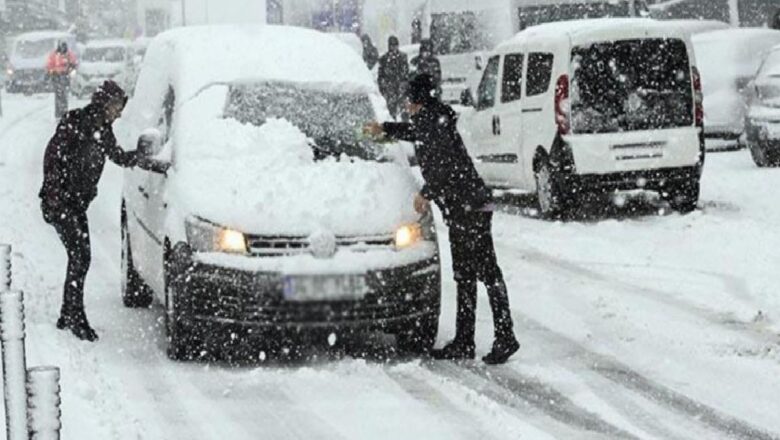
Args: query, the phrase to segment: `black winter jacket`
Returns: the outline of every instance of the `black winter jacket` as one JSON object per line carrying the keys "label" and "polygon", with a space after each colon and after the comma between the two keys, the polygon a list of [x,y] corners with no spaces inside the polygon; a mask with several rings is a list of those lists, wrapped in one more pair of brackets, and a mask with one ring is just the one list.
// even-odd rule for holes
{"label": "black winter jacket", "polygon": [[39,195],[46,216],[54,212],[65,212],[78,213],[85,212],[97,194],[97,187],[107,158],[124,167],[133,167],[137,162],[136,151],[125,152],[118,146],[110,123],[106,122],[103,110],[94,104],[90,104],[83,108],[70,111],[61,120],[45,151],[43,169],[44,180]]}
{"label": "black winter jacket", "polygon": [[409,68],[408,59],[405,53],[400,52],[389,52],[382,56],[379,61],[378,78],[378,84],[381,94],[386,97],[390,96],[397,97],[403,96],[405,87],[409,78]]}
{"label": "black winter jacket", "polygon": [[456,221],[471,212],[481,210],[492,202],[492,193],[478,173],[457,130],[457,115],[450,107],[438,101],[431,100],[426,103],[418,114],[413,116],[410,123],[384,123],[383,127],[387,136],[393,139],[414,142],[416,155],[425,183],[421,193],[426,199],[436,202],[449,223]]}
{"label": "black winter jacket", "polygon": [[421,56],[416,56],[410,61],[413,69],[413,75],[423,75],[423,74],[431,76],[434,80],[435,85],[438,87],[441,85],[442,77],[441,65],[439,60],[433,56],[429,56],[428,58],[424,58]]}

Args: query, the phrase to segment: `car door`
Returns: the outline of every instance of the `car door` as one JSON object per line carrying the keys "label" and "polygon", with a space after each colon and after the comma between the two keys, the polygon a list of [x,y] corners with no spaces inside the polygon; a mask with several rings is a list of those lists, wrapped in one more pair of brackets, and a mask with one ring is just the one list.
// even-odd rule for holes
{"label": "car door", "polygon": [[[165,287],[164,282],[164,258],[165,224],[167,213],[166,193],[167,177],[163,174],[147,171],[144,186],[144,198],[146,199],[145,218],[150,239],[148,243],[149,247],[147,255],[148,260],[146,281],[158,295],[163,295]],[[173,86],[168,88],[163,104],[162,113],[158,129],[162,136],[160,147],[156,153],[163,148],[171,148],[173,140],[173,131],[175,115],[176,96]]]}
{"label": "car door", "polygon": [[520,172],[523,122],[522,117],[522,90],[524,79],[525,56],[520,50],[505,54],[502,64],[500,101],[495,108],[494,122],[497,132],[497,140],[495,151],[486,160],[490,161],[494,169],[495,174],[508,186],[516,187],[519,179]]}
{"label": "car door", "polygon": [[471,132],[469,134],[473,143],[473,149],[471,153],[476,162],[477,167],[484,178],[490,181],[493,179],[489,162],[483,160],[492,156],[498,141],[497,135],[498,131],[495,124],[494,113],[498,89],[500,60],[500,56],[496,55],[489,59],[477,91],[475,107],[475,112],[472,116],[472,122],[469,128]]}
{"label": "car door", "polygon": [[536,149],[541,147],[546,151],[550,150],[555,137],[555,130],[551,129],[554,124],[554,90],[553,69],[555,60],[553,51],[543,48],[528,52],[527,63],[524,94],[522,100],[523,138],[522,143],[521,162],[523,166],[521,174],[521,188],[531,190],[535,189],[535,183],[532,162]]}

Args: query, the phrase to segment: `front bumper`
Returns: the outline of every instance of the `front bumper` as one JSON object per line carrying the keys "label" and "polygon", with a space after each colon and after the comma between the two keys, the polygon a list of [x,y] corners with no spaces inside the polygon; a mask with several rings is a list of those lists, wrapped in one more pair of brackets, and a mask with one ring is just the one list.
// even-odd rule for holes
{"label": "front bumper", "polygon": [[8,76],[6,82],[6,87],[10,90],[37,91],[48,91],[52,90],[52,86],[46,71],[41,69],[31,69],[27,70],[19,70],[14,72],[13,75]]}
{"label": "front bumper", "polygon": [[176,292],[180,296],[176,302],[180,319],[190,328],[200,331],[210,331],[225,327],[263,331],[301,331],[313,329],[344,329],[379,330],[393,332],[403,328],[425,316],[439,313],[440,299],[440,271],[438,257],[401,267],[366,272],[365,278],[370,291],[361,299],[345,301],[291,302],[283,299],[284,275],[270,272],[257,272],[199,263],[191,259],[183,260],[180,255],[173,267],[180,267]]}

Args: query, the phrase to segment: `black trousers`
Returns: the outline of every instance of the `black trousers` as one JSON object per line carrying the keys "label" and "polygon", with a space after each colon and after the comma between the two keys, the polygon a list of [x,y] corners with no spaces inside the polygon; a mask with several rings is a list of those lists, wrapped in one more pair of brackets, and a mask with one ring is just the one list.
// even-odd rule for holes
{"label": "black trousers", "polygon": [[91,262],[91,247],[88,220],[86,213],[69,213],[56,216],[50,220],[66,250],[68,261],[63,293],[62,314],[68,314],[84,311],[84,284]]}
{"label": "black trousers", "polygon": [[68,96],[70,85],[70,76],[63,74],[57,74],[52,77],[55,97],[55,117],[58,119],[62,117],[68,110]]}
{"label": "black trousers", "polygon": [[457,286],[457,301],[456,340],[473,344],[475,329],[477,294],[477,280],[486,285],[492,311],[496,339],[514,337],[513,327],[507,289],[497,259],[492,236],[492,212],[473,212],[450,220],[450,238],[454,275]]}

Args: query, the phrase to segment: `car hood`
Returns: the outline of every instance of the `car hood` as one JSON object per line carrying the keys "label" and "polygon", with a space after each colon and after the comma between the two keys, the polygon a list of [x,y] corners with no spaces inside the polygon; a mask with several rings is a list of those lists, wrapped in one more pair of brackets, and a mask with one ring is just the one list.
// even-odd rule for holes
{"label": "car hood", "polygon": [[194,161],[176,169],[169,179],[167,201],[184,217],[196,217],[250,234],[296,236],[306,236],[319,231],[326,231],[341,237],[386,234],[391,233],[399,226],[417,221],[419,217],[413,210],[413,199],[418,186],[409,168],[398,164],[361,161],[354,162],[329,160],[309,164],[269,166],[265,161],[245,157],[241,161],[209,159]]}

